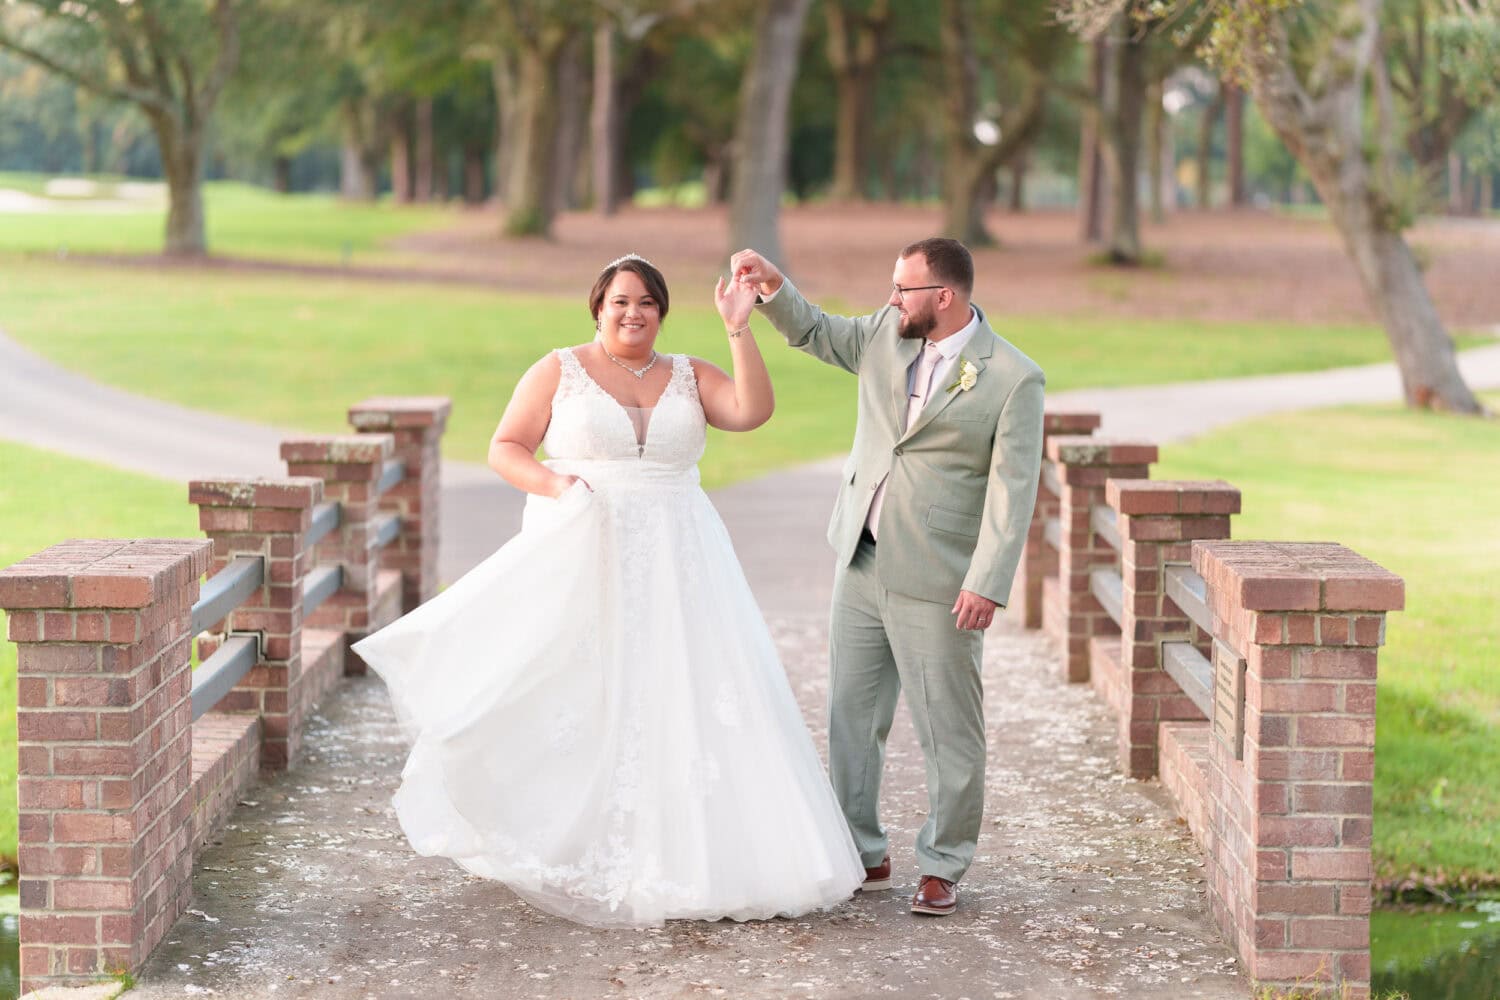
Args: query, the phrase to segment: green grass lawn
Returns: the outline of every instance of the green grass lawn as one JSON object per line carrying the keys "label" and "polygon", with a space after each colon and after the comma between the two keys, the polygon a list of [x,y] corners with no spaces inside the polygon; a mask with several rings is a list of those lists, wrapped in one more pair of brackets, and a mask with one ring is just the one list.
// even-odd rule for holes
{"label": "green grass lawn", "polygon": [[[490,435],[521,371],[551,348],[590,340],[593,332],[581,291],[577,300],[508,295],[481,288],[258,274],[176,273],[0,257],[0,329],[67,367],[150,396],[267,423],[319,432],[340,432],[347,405],[373,394],[440,394],[456,402],[444,448],[449,457],[482,462]],[[1145,383],[1380,361],[1388,356],[1383,334],[1371,327],[1228,324],[1006,317],[1000,330],[1045,366],[1051,391],[1091,385]],[[706,484],[713,486],[847,448],[854,417],[854,380],[783,346],[764,321],[756,321],[777,391],[778,411],[768,426],[725,445],[712,439],[703,468]],[[721,325],[705,294],[699,303],[681,295],[664,329],[660,347],[729,364]]]}
{"label": "green grass lawn", "polygon": [[[1378,879],[1391,881],[1415,872],[1438,881],[1500,883],[1500,635],[1500,422],[1407,412],[1395,407],[1362,407],[1276,416],[1225,429],[1188,444],[1166,447],[1152,478],[1223,478],[1243,490],[1243,513],[1233,520],[1235,537],[1337,541],[1405,577],[1406,610],[1390,614],[1379,670],[1375,799],[1375,854]],[[1487,405],[1500,409],[1500,396],[1491,395]]]}
{"label": "green grass lawn", "polygon": [[[387,262],[400,258],[382,247],[385,240],[414,230],[441,228],[459,209],[434,205],[399,206],[386,203],[347,203],[332,195],[286,195],[238,182],[220,181],[205,183],[206,235],[211,253],[244,257],[327,263],[350,261],[357,263]],[[40,213],[9,213],[0,215],[0,252],[55,253],[153,254],[162,251],[166,197],[133,199],[126,205],[113,200],[114,184],[125,178],[99,178],[99,199],[59,198],[60,211]],[[34,174],[0,173],[0,186],[41,196],[47,177]]]}
{"label": "green grass lawn", "polygon": [[[196,508],[187,503],[186,487],[0,441],[0,562],[2,568],[63,540],[76,537],[199,537]],[[0,856],[14,859],[16,847],[16,738],[15,721],[16,683],[16,647],[7,640],[0,643]],[[0,637],[4,636],[5,615],[0,611]]]}

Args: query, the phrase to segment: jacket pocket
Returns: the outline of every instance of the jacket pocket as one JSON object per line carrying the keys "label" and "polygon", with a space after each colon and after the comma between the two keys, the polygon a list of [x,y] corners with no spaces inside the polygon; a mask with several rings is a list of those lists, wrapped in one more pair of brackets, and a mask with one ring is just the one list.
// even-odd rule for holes
{"label": "jacket pocket", "polygon": [[928,526],[937,530],[972,538],[977,537],[981,522],[981,516],[974,514],[970,514],[934,505],[929,507],[926,519]]}

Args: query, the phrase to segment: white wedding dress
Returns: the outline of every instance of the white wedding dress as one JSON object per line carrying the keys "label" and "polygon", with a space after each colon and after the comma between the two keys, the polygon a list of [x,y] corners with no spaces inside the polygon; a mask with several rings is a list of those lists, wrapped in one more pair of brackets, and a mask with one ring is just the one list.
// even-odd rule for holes
{"label": "white wedding dress", "polygon": [[393,805],[416,852],[449,857],[475,874],[501,881],[540,909],[593,926],[650,926],[676,918],[741,920],[797,915],[847,899],[863,880],[863,868],[724,526],[700,486],[696,464],[704,449],[705,421],[690,360],[671,356],[672,375],[640,438],[631,413],[593,381],[570,350],[561,350],[561,375],[544,444],[552,469],[583,478],[558,499],[530,496],[520,533],[448,590],[353,647],[385,681],[412,751]]}

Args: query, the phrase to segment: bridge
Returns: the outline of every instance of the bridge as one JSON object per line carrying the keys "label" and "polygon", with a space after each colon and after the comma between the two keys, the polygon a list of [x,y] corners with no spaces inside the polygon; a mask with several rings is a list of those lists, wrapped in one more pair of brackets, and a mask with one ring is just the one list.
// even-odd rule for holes
{"label": "bridge", "polygon": [[[904,904],[916,878],[909,845],[926,809],[920,753],[903,715],[891,738],[884,808],[893,830],[897,891],[860,896],[824,915],[740,925],[676,923],[652,931],[595,931],[535,913],[501,887],[409,852],[388,806],[405,753],[378,680],[365,675],[349,644],[434,593],[440,578],[440,442],[448,407],[443,399],[375,399],[350,408],[351,434],[280,441],[285,476],[194,479],[187,498],[199,508],[201,540],[70,540],[0,572],[0,600],[19,650],[22,978],[27,989],[133,970],[137,995],[472,996],[1158,996],[1245,997],[1254,983],[1369,994],[1368,932],[1375,672],[1386,612],[1402,606],[1402,581],[1339,545],[1231,540],[1240,494],[1231,484],[1152,481],[1153,441],[1104,436],[1096,412],[1049,411],[1041,486],[1013,606],[988,637],[984,669],[991,750],[984,834],[956,916],[939,921],[913,919]],[[814,734],[821,740],[829,566],[820,534],[836,467],[820,464],[716,493]]]}

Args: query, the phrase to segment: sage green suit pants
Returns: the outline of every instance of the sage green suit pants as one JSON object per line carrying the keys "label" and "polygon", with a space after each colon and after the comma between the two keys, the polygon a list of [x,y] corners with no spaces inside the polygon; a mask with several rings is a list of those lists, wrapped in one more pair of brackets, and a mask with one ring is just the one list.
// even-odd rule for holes
{"label": "sage green suit pants", "polygon": [[902,689],[925,757],[929,811],[915,844],[919,873],[959,881],[972,861],[982,820],[986,750],[983,717],[981,676],[982,632],[957,630],[950,604],[931,603],[891,592],[880,586],[875,569],[875,547],[862,540],[850,564],[836,572],[830,629],[829,757],[831,782],[866,868],[877,866],[888,851],[888,837],[877,812],[886,741]]}

